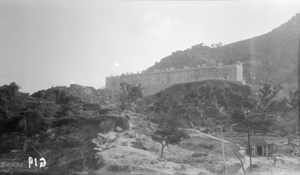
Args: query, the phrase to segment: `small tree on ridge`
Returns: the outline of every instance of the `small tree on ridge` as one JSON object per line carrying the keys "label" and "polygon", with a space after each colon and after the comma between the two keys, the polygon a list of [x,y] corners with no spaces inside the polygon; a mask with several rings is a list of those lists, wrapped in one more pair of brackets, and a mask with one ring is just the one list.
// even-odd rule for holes
{"label": "small tree on ridge", "polygon": [[129,107],[131,103],[135,101],[137,99],[143,97],[142,91],[143,87],[142,89],[141,85],[136,86],[125,82],[123,82],[120,84],[120,88],[122,92],[121,97],[121,109],[124,110]]}
{"label": "small tree on ridge", "polygon": [[160,157],[163,157],[164,149],[164,148],[170,144],[178,144],[181,140],[182,138],[187,136],[185,132],[181,129],[179,129],[180,123],[177,117],[172,116],[168,115],[163,115],[159,117],[157,129],[154,133],[154,140],[160,142],[161,146],[161,153]]}

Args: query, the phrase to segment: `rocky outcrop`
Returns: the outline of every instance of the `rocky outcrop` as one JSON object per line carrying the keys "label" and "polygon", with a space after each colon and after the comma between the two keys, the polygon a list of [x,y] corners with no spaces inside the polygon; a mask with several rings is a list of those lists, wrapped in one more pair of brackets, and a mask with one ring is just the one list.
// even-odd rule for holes
{"label": "rocky outcrop", "polygon": [[[96,94],[94,90],[86,87],[73,86],[69,88],[53,88],[34,95],[32,97],[24,96],[15,89],[11,87],[5,87],[3,93],[8,95],[1,99],[0,109],[7,115],[0,120],[0,125],[12,130],[1,133],[0,174],[6,173],[21,174],[42,174],[55,175],[68,174],[72,175],[79,174],[92,174],[96,175],[107,174],[135,174],[139,173],[150,174],[200,174],[198,173],[210,174],[208,171],[186,165],[163,159],[158,159],[161,145],[157,142],[152,140],[151,135],[156,126],[151,121],[147,120],[147,116],[129,111],[120,112],[117,108],[110,108],[115,104],[101,105],[101,100],[97,102],[93,99],[99,97],[90,97]],[[41,168],[33,164],[32,169],[28,170],[28,157],[39,159],[44,158],[47,163],[46,168]],[[171,144],[166,150],[166,155],[177,155]],[[16,168],[20,165],[25,165],[21,168]],[[18,111],[13,114],[12,109]],[[12,166],[1,166],[1,165],[14,165]],[[2,131],[6,131],[1,127]]]}
{"label": "rocky outcrop", "polygon": [[[5,162],[9,161],[8,156],[13,161],[16,157],[13,151],[16,150],[21,154],[23,158],[20,162],[26,162],[29,156],[37,158],[44,157],[47,162],[47,169],[42,173],[55,174],[72,174],[89,173],[101,167],[101,160],[96,155],[97,150],[94,150],[95,144],[91,140],[98,137],[98,133],[105,133],[114,132],[121,133],[129,129],[129,119],[124,116],[121,112],[100,106],[104,102],[96,89],[91,87],[87,87],[76,85],[71,85],[71,87],[56,87],[34,93],[31,97],[27,94],[19,93],[17,84],[13,83],[10,85],[6,85],[0,88],[1,99],[0,100],[0,119],[1,143],[0,145],[2,153],[0,157],[0,161],[6,157]],[[10,172],[16,172],[16,168],[11,168]],[[0,173],[3,171],[0,166]]]}
{"label": "rocky outcrop", "polygon": [[[159,174],[163,175],[180,174],[192,175],[201,174],[206,174],[208,175],[212,173],[202,169],[196,168],[190,165],[185,165],[168,161],[164,159],[160,159],[159,156],[160,144],[152,140],[150,136],[145,135],[136,133],[137,130],[131,130],[121,133],[110,132],[106,134],[98,134],[98,138],[93,139],[93,143],[97,145],[95,149],[98,153],[97,154],[98,158],[102,160],[101,168],[94,172],[98,175],[113,174],[147,174],[152,175]],[[173,153],[172,148],[168,148],[167,153]]]}
{"label": "rocky outcrop", "polygon": [[99,124],[100,127],[102,132],[105,133],[109,132],[110,131],[121,132],[129,129],[129,124],[128,119],[122,116],[107,116],[103,117],[101,122]]}

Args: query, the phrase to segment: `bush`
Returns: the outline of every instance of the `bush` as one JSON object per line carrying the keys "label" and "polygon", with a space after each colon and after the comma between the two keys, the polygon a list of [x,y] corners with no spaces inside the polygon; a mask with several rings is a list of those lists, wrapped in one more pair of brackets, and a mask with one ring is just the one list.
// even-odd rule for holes
{"label": "bush", "polygon": [[136,139],[135,143],[134,141],[132,147],[139,149],[146,150],[148,150],[148,148],[146,147],[141,139]]}
{"label": "bush", "polygon": [[195,152],[197,153],[193,153],[192,156],[193,157],[201,157],[209,155],[207,153]]}
{"label": "bush", "polygon": [[209,149],[213,149],[214,147],[214,145],[210,144],[200,143],[199,146],[203,148]]}
{"label": "bush", "polygon": [[241,109],[237,108],[235,108],[232,113],[231,115],[231,119],[235,121],[241,121],[245,120],[245,115]]}
{"label": "bush", "polygon": [[202,132],[207,134],[207,132],[208,134],[210,130],[208,129],[210,128],[205,128],[205,129],[200,132]]}
{"label": "bush", "polygon": [[124,172],[122,173],[126,172],[130,172],[130,167],[127,165],[109,165],[107,169],[108,170],[114,172]]}

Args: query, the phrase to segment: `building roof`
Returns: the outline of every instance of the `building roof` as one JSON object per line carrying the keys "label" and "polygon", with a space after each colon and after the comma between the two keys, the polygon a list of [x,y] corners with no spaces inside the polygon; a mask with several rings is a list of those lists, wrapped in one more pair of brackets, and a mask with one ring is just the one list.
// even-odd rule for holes
{"label": "building roof", "polygon": [[126,74],[124,73],[120,75],[114,75],[116,76],[111,75],[110,77],[106,77],[106,78],[117,77],[126,77],[142,75],[149,74],[157,74],[171,72],[177,72],[184,71],[195,70],[199,69],[198,70],[212,69],[226,68],[236,66],[242,68],[240,65],[241,64],[229,64],[227,65],[214,65],[208,66],[196,67],[192,67],[177,69],[165,70],[161,70],[149,72],[137,73],[130,73]]}
{"label": "building roof", "polygon": [[250,144],[253,145],[267,145],[267,143],[263,138],[255,137],[251,137],[250,140]]}

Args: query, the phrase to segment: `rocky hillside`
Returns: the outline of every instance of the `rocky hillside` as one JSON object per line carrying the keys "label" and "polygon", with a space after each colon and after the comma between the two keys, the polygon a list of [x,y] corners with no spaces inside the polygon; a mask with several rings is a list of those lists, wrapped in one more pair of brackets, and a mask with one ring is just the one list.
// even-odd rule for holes
{"label": "rocky hillside", "polygon": [[[170,143],[165,147],[163,157],[161,157],[162,146],[159,137],[155,134],[160,126],[155,120],[161,114],[149,112],[150,107],[141,99],[137,100],[136,104],[123,111],[118,104],[120,94],[105,90],[97,90],[90,87],[75,85],[68,87],[54,87],[35,93],[31,96],[19,92],[19,86],[15,83],[0,87],[0,174],[30,175],[35,174],[59,175],[63,174],[70,175],[119,175],[124,174],[171,175],[175,174],[194,175],[204,174],[208,175],[215,174],[222,174],[223,168],[223,152],[220,131],[219,127],[209,128],[209,121],[203,123],[203,117],[199,117],[201,113],[194,111],[196,115],[192,115],[200,121],[185,129],[185,137],[181,138],[178,143]],[[190,90],[199,90],[204,96],[208,89],[216,90],[217,94],[218,109],[224,108],[224,111],[236,107],[246,106],[248,103],[240,103],[242,96],[251,96],[251,87],[225,81],[204,81],[188,84],[176,85],[166,90],[175,99],[181,100]],[[245,150],[247,137],[245,133],[237,133],[231,125],[223,128],[224,134],[224,152],[226,163],[226,173],[235,174],[241,169],[241,164],[247,161],[244,151],[240,152],[239,148]],[[291,148],[286,146],[279,149],[280,155],[291,156],[299,156],[299,142]],[[299,172],[297,159],[285,160],[289,165],[289,172]],[[266,163],[263,168],[273,168],[268,165],[273,160],[265,158],[261,161]],[[38,163],[32,163],[29,169],[28,157],[36,158]],[[46,167],[40,167],[40,158],[44,158],[46,162]],[[155,97],[147,97],[146,101],[155,100]],[[222,120],[227,120],[227,116],[221,116]],[[224,103],[224,97],[229,100]],[[158,106],[165,106],[162,102]],[[183,115],[189,114],[186,111]]]}
{"label": "rocky hillside", "polygon": [[[117,110],[113,110],[107,107],[114,102],[111,99],[114,93],[98,91],[92,88],[76,85],[71,85],[71,87],[56,87],[37,92],[31,96],[18,92],[19,86],[12,82],[11,84],[0,87],[0,92],[1,96],[0,103],[0,124],[1,140],[0,149],[1,153],[0,160],[0,173],[11,172],[15,174],[76,174],[76,172],[89,172],[94,171],[100,167],[101,161],[97,157],[94,149],[96,145],[92,142],[92,138],[97,138],[98,133],[105,133],[109,131],[121,132],[129,129],[128,119]],[[42,157],[46,159],[47,164],[46,168],[38,168],[39,164],[35,165],[33,163],[31,168],[28,168],[28,157],[38,158],[38,160]]]}
{"label": "rocky hillside", "polygon": [[278,80],[284,79],[285,82],[292,83],[298,80],[299,55],[300,27],[300,12],[287,22],[277,28],[266,34],[249,39],[229,44],[224,46],[220,45],[212,47],[206,46],[203,44],[196,45],[186,50],[173,52],[171,55],[164,58],[159,62],[146,70],[149,71],[154,71],[155,69],[164,70],[173,67],[178,69],[187,66],[194,67],[197,65],[205,64],[207,65],[220,63],[229,64],[235,63],[236,61],[240,61],[244,62],[244,76],[248,82],[259,83],[262,81]]}
{"label": "rocky hillside", "polygon": [[[68,87],[55,87],[35,93],[31,96],[19,92],[19,86],[14,83],[0,87],[0,124],[1,128],[0,161],[0,174],[43,174],[56,175],[67,174],[74,175],[91,174],[96,175],[105,174],[160,174],[164,175],[179,174],[195,175],[199,174],[213,174],[222,172],[221,160],[221,145],[219,141],[212,141],[206,138],[201,138],[196,141],[190,142],[188,138],[183,141],[181,146],[175,145],[169,145],[165,150],[164,158],[159,158],[161,146],[159,142],[153,140],[152,135],[157,126],[149,120],[149,115],[129,111],[119,111],[117,105],[117,94],[108,91],[96,90],[90,87],[75,85]],[[230,145],[227,146],[231,153],[228,158],[228,165],[234,173],[238,169],[237,162]],[[32,157],[38,160],[37,164],[33,163],[29,169],[28,157]],[[47,167],[40,167],[40,158],[45,158]],[[200,149],[190,149],[199,144],[206,140],[206,144],[202,144]],[[211,162],[206,164],[202,162]]]}

